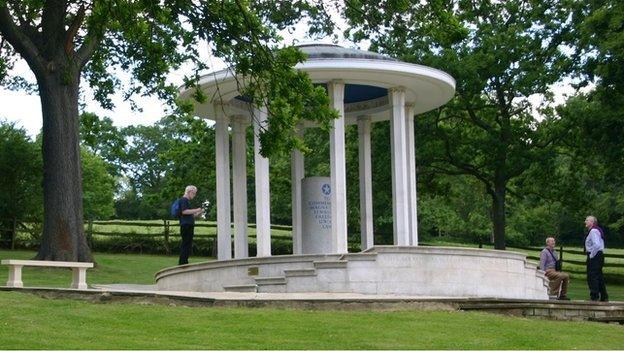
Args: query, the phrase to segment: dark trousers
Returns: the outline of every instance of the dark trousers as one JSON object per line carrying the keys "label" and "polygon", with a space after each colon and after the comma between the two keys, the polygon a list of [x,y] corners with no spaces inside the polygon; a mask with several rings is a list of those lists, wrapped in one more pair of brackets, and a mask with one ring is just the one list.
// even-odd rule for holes
{"label": "dark trousers", "polygon": [[192,252],[192,248],[194,232],[194,225],[181,225],[180,228],[181,237],[182,239],[180,249],[179,265],[188,264],[188,259]]}
{"label": "dark trousers", "polygon": [[593,258],[589,258],[589,254],[587,257],[587,282],[589,287],[591,300],[596,301],[600,299],[600,301],[608,301],[608,295],[607,293],[602,270],[604,265],[604,256],[602,251],[599,251]]}

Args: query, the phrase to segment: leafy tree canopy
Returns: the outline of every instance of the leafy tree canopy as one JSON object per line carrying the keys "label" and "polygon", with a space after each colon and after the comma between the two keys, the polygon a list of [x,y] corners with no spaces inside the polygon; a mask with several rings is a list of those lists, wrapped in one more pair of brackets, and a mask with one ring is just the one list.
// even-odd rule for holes
{"label": "leafy tree canopy", "polygon": [[453,0],[423,2],[417,1],[384,1],[348,0],[346,4],[345,15],[350,25],[347,33],[355,40],[371,39],[371,48],[409,62],[435,67],[448,72],[457,82],[455,99],[439,109],[417,119],[416,129],[419,146],[419,164],[447,174],[467,174],[481,181],[485,190],[492,197],[492,216],[496,248],[505,248],[505,208],[506,194],[512,190],[512,182],[543,156],[543,150],[553,142],[539,130],[540,122],[533,113],[528,98],[534,94],[543,94],[547,102],[550,97],[550,86],[572,72],[576,62],[569,52],[569,44],[574,42],[575,17],[569,14],[583,4],[577,1],[475,1]]}
{"label": "leafy tree canopy", "polygon": [[[195,86],[201,73],[210,68],[207,62],[211,54],[229,63],[237,75],[241,76],[241,88],[256,105],[268,105],[270,115],[261,137],[265,155],[296,147],[304,148],[302,141],[296,138],[292,130],[298,121],[303,118],[317,121],[326,127],[335,113],[329,109],[327,97],[322,88],[312,86],[306,75],[291,69],[294,65],[305,59],[304,54],[293,48],[280,49],[278,31],[292,25],[303,17],[311,23],[312,32],[321,33],[331,30],[332,24],[322,6],[300,1],[285,2],[232,0],[228,1],[126,1],[106,0],[84,1],[13,1],[1,0],[0,5],[0,82],[9,87],[24,87],[23,80],[9,75],[19,53],[27,62],[37,77],[51,69],[60,71],[68,83],[81,75],[94,91],[94,98],[105,108],[113,108],[111,96],[118,91],[135,106],[133,96],[155,95],[173,104],[178,94],[178,88],[167,81],[167,75],[173,70],[183,67],[194,67],[194,73],[185,78],[185,87]],[[129,83],[120,78],[120,72],[130,73]],[[202,102],[208,99],[198,90],[195,97]],[[180,102],[183,111],[189,112],[189,104]]]}

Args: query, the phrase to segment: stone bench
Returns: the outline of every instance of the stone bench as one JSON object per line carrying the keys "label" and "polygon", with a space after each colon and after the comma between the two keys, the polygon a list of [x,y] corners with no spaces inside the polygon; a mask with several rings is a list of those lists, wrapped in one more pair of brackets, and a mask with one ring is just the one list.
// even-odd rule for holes
{"label": "stone bench", "polygon": [[87,289],[86,276],[86,270],[89,268],[93,268],[93,263],[87,262],[48,261],[32,260],[22,260],[9,259],[1,261],[1,265],[9,265],[9,273],[8,280],[6,284],[7,287],[23,287],[22,277],[22,267],[27,266],[45,267],[66,268],[71,268],[73,273],[72,278],[73,276],[72,282],[70,287],[76,289]]}

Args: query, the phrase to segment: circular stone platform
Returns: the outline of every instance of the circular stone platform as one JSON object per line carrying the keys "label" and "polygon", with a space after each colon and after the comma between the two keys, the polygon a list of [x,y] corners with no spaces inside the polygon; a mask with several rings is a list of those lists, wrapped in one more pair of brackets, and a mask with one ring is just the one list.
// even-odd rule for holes
{"label": "circular stone platform", "polygon": [[304,255],[289,255],[204,262],[164,269],[156,273],[157,290],[170,291],[219,292],[226,291],[272,293],[355,293],[371,295],[395,295],[457,297],[504,298],[547,300],[548,280],[535,264],[527,261],[524,253],[466,248],[397,246],[376,246],[361,253]]}

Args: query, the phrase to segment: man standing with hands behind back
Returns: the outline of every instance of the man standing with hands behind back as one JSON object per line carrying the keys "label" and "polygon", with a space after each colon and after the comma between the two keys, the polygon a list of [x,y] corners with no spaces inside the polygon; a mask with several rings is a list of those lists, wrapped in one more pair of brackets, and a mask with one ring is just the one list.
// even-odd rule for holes
{"label": "man standing with hands behind back", "polygon": [[188,259],[191,254],[193,241],[195,218],[203,213],[203,208],[190,208],[190,202],[195,196],[197,192],[197,188],[191,184],[185,188],[185,191],[183,197],[179,199],[180,216],[179,218],[181,238],[182,238],[180,250],[179,265],[188,264]]}
{"label": "man standing with hands behind back", "polygon": [[585,250],[587,254],[587,280],[590,291],[590,299],[593,301],[608,301],[608,295],[607,293],[602,270],[604,263],[604,234],[602,230],[598,225],[596,217],[592,216],[586,216],[585,225],[589,230],[589,231],[585,240]]}

